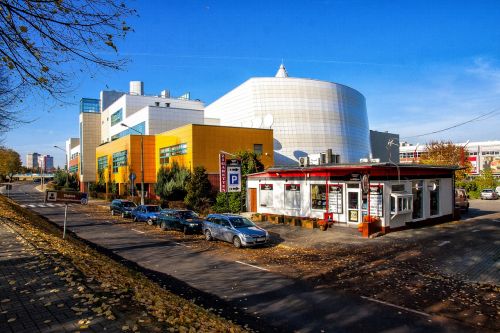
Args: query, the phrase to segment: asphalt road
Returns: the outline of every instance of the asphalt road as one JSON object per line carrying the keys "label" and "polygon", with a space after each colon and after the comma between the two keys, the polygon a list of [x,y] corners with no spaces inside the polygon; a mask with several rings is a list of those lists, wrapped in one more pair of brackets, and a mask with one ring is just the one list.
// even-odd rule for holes
{"label": "asphalt road", "polygon": [[[190,248],[188,243],[178,243],[167,236],[160,238],[146,234],[138,228],[125,228],[115,223],[116,219],[105,221],[93,219],[91,211],[76,205],[71,205],[68,210],[68,228],[82,238],[106,248],[116,254],[145,268],[167,274],[186,283],[194,288],[213,295],[234,305],[234,312],[244,311],[248,315],[257,317],[273,325],[281,331],[318,332],[469,332],[474,329],[454,321],[387,304],[380,303],[375,300],[324,289],[314,289],[300,282],[268,271],[264,268],[250,265],[242,261],[234,261],[227,258],[215,257],[203,251]],[[60,206],[43,204],[43,195],[35,190],[33,184],[25,183],[16,183],[10,194],[12,199],[32,210],[48,218],[59,225],[63,224],[64,208]]]}

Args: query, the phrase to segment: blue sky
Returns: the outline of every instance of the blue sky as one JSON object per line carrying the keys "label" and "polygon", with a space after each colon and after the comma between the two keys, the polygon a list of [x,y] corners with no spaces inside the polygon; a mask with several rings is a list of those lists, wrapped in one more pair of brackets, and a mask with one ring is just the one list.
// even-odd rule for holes
{"label": "blue sky", "polygon": [[290,76],[311,78],[341,83],[355,88],[366,97],[370,129],[396,133],[414,143],[424,143],[434,139],[462,142],[470,141],[500,140],[500,112],[455,129],[424,137],[414,136],[442,129],[500,108],[500,3],[496,1],[408,1],[355,1],[195,1],[136,1],[128,3],[138,10],[139,16],[129,21],[135,31],[118,44],[121,55],[131,60],[125,70],[117,72],[105,71],[87,72],[74,76],[75,90],[65,98],[65,102],[55,102],[33,97],[23,116],[34,121],[7,133],[4,144],[20,152],[24,164],[26,153],[32,151],[54,155],[56,165],[64,165],[64,153],[52,147],[56,145],[63,147],[65,139],[78,135],[78,102],[81,97],[98,98],[100,89],[127,90],[129,80],[143,80],[147,94],[156,94],[168,88],[175,97],[187,92],[208,104],[252,76],[273,76],[283,60]]}

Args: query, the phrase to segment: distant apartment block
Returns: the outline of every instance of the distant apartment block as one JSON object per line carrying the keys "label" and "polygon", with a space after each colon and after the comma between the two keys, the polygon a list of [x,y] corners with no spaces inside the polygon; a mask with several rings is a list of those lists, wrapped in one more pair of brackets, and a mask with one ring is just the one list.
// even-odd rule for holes
{"label": "distant apartment block", "polygon": [[41,155],[35,152],[33,153],[28,153],[26,156],[26,167],[29,169],[37,168],[39,167],[38,162],[38,157]]}

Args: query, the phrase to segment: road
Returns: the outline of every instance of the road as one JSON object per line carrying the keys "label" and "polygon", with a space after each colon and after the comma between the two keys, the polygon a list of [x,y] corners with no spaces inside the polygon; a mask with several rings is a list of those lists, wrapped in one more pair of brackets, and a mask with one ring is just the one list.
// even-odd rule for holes
{"label": "road", "polygon": [[[272,324],[278,331],[319,332],[352,332],[356,331],[375,332],[471,332],[472,328],[451,320],[430,316],[424,313],[381,303],[375,300],[324,289],[314,289],[298,280],[292,279],[269,271],[261,267],[223,257],[215,257],[198,248],[191,248],[188,243],[180,243],[166,236],[158,237],[145,233],[139,228],[125,228],[119,225],[118,219],[94,219],[91,208],[72,205],[68,213],[68,229],[80,237],[107,249],[120,257],[135,263],[144,268],[162,273],[184,282],[203,293],[208,293],[219,299],[232,305],[235,312],[243,312]],[[33,184],[16,183],[11,194],[11,198],[30,209],[46,217],[59,225],[63,224],[64,210],[61,206],[43,204],[43,195],[35,190]]]}

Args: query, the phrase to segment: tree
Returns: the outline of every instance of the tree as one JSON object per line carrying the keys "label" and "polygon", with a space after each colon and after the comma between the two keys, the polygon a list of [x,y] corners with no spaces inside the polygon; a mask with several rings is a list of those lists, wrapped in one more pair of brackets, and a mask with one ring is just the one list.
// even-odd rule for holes
{"label": "tree", "polygon": [[227,212],[229,207],[229,212],[235,213],[245,210],[246,196],[246,185],[247,181],[245,176],[249,174],[259,172],[264,170],[264,166],[260,160],[258,155],[253,152],[247,151],[239,151],[234,155],[241,160],[242,188],[242,192],[236,192],[226,193],[222,192],[218,193],[213,209],[217,212]]}
{"label": "tree", "polygon": [[19,154],[15,151],[11,149],[0,147],[0,176],[3,178],[7,177],[12,180],[13,175],[21,170],[22,165],[21,160]]}
{"label": "tree", "polygon": [[87,73],[101,68],[118,69],[123,67],[125,61],[121,59],[114,60],[114,55],[107,57],[107,50],[117,51],[115,40],[124,38],[131,29],[124,19],[135,14],[135,10],[128,8],[122,1],[116,0],[0,0],[0,134],[5,131],[15,122],[19,120],[11,109],[13,101],[19,102],[23,95],[30,95],[35,92],[59,98],[71,88],[70,82],[74,81],[76,71]]}
{"label": "tree", "polygon": [[171,167],[162,168],[158,171],[157,178],[157,182],[155,186],[155,192],[159,195],[162,200],[183,200],[186,195],[186,185],[189,180],[190,176],[189,170],[183,167],[180,167],[178,163],[174,161]]}
{"label": "tree", "polygon": [[425,149],[420,158],[420,164],[433,165],[457,166],[462,169],[454,171],[457,182],[467,178],[468,174],[472,170],[472,166],[467,157],[467,150],[462,146],[457,146],[451,142],[437,141],[432,141],[427,144]]}
{"label": "tree", "polygon": [[480,175],[475,178],[475,182],[477,185],[478,190],[481,191],[484,189],[488,188],[495,189],[497,185],[497,181],[494,176],[491,169],[483,169],[480,174]]}
{"label": "tree", "polygon": [[208,207],[212,198],[212,187],[207,174],[205,168],[201,166],[196,166],[186,186],[187,195],[184,200],[187,205],[191,208],[197,211],[205,211]]}

